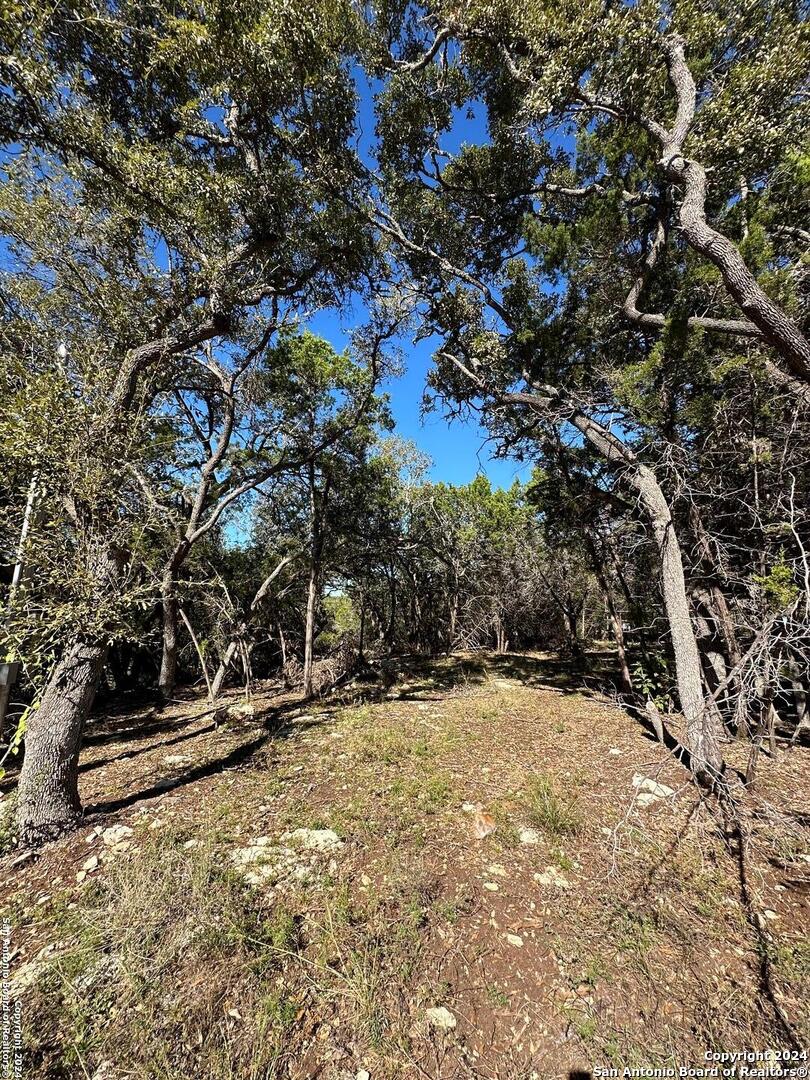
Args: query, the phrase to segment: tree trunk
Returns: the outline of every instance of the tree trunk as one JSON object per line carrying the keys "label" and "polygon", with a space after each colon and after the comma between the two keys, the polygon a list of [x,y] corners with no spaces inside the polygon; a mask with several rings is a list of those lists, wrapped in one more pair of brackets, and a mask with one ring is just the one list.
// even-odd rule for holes
{"label": "tree trunk", "polygon": [[311,561],[307,597],[304,651],[303,690],[305,697],[311,696],[313,688],[313,653],[318,581],[317,560],[314,553]]}
{"label": "tree trunk", "polygon": [[705,207],[707,196],[707,173],[702,165],[684,155],[683,147],[695,117],[697,87],[685,58],[685,39],[673,33],[664,41],[668,74],[677,96],[678,107],[674,124],[670,131],[656,124],[654,133],[663,143],[661,163],[669,179],[682,186],[684,192],[679,211],[681,231],[688,244],[712,262],[719,271],[727,289],[745,315],[784,359],[792,374],[805,383],[810,382],[810,343],[796,323],[761,289],[735,244],[708,224]]}
{"label": "tree trunk", "polygon": [[679,217],[682,234],[690,245],[713,263],[720,272],[727,289],[745,315],[761,332],[766,341],[783,357],[792,374],[805,382],[810,382],[810,345],[798,326],[790,319],[782,308],[771,300],[759,286],[737,247],[726,237],[708,225],[705,212],[707,181],[705,169],[696,162],[683,157],[679,150],[666,147],[663,159],[669,177],[684,186],[684,197],[681,203]]}
{"label": "tree trunk", "polygon": [[634,453],[610,432],[584,413],[576,409],[568,419],[607,460],[623,468],[623,480],[638,493],[641,505],[650,524],[659,558],[663,599],[675,661],[677,685],[681,708],[686,722],[685,743],[691,759],[691,768],[697,779],[710,783],[722,773],[723,761],[719,746],[717,719],[712,710],[706,708],[703,693],[700,657],[692,623],[681,552],[670,509],[665,496],[652,470],[638,461]]}
{"label": "tree trunk", "polygon": [[175,690],[177,674],[178,642],[178,608],[176,592],[176,571],[171,563],[165,568],[161,585],[162,611],[162,651],[161,666],[158,683],[159,691],[162,698],[170,700]]}
{"label": "tree trunk", "polygon": [[[31,712],[25,737],[25,754],[19,782],[17,818],[20,841],[25,846],[36,846],[55,838],[74,826],[82,812],[78,792],[78,763],[83,729],[100,681],[109,647],[109,641],[86,640],[77,635],[65,648],[51,675],[38,709]],[[120,590],[127,553],[111,545],[101,545],[91,560],[99,599]]]}
{"label": "tree trunk", "polygon": [[586,545],[597,582],[602,592],[606,609],[616,645],[620,671],[620,683],[623,693],[633,694],[633,683],[627,659],[626,645],[621,617],[614,602],[613,595],[596,543],[590,532],[586,530],[585,535]]}
{"label": "tree trunk", "polygon": [[603,593],[616,647],[620,671],[620,685],[623,692],[629,694],[633,694],[633,684],[628,662],[623,627],[621,618],[615,607],[609,588],[603,587]]}
{"label": "tree trunk", "polygon": [[719,746],[716,716],[706,707],[703,693],[700,658],[691,619],[681,553],[668,504],[652,471],[644,465],[637,465],[634,473],[628,472],[628,479],[637,490],[650,521],[660,561],[663,599],[675,658],[677,684],[681,707],[686,721],[686,745],[692,759],[692,770],[699,779],[715,779],[722,770],[722,757]]}
{"label": "tree trunk", "polygon": [[279,623],[278,627],[279,649],[280,653],[282,680],[285,686],[287,685],[287,658],[286,641],[282,627]]}
{"label": "tree trunk", "polygon": [[214,703],[219,698],[226,675],[239,647],[239,642],[235,640],[229,643],[222,660],[218,668],[211,685],[211,693]]}
{"label": "tree trunk", "polygon": [[25,754],[19,782],[17,820],[21,846],[34,847],[54,839],[70,830],[82,815],[78,790],[78,765],[83,727],[91,708],[107,655],[108,645],[77,640],[67,647],[52,674],[38,709],[31,712],[25,738]]}
{"label": "tree trunk", "polygon": [[318,492],[315,462],[310,460],[308,472],[310,507],[310,567],[307,598],[304,651],[303,680],[303,692],[305,697],[311,697],[313,689],[314,642],[323,542],[323,524],[330,485],[329,476],[325,480],[322,492]]}
{"label": "tree trunk", "polygon": [[560,605],[566,637],[566,651],[573,660],[578,661],[582,655],[582,649],[578,633],[578,613],[570,607],[567,603],[563,602]]}

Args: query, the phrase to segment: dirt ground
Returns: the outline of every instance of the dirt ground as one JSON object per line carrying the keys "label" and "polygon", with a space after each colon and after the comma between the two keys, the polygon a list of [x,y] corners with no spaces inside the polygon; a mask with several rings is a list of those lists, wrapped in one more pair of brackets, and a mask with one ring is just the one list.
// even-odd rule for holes
{"label": "dirt ground", "polygon": [[[12,991],[21,998],[27,1076],[108,1079],[185,1077],[374,1080],[397,1077],[583,1079],[599,1068],[701,1066],[707,1052],[786,1050],[809,1044],[808,1036],[810,751],[803,746],[761,762],[742,857],[732,824],[690,784],[685,769],[633,718],[598,690],[598,676],[583,680],[552,657],[473,655],[408,666],[396,680],[309,705],[268,685],[246,702],[233,691],[216,711],[192,692],[168,707],[122,707],[94,718],[81,759],[81,793],[87,816],[80,831],[29,859],[12,847],[0,862],[0,904],[11,929]],[[746,748],[730,742],[726,759],[742,769]],[[14,799],[11,777],[0,806]]]}

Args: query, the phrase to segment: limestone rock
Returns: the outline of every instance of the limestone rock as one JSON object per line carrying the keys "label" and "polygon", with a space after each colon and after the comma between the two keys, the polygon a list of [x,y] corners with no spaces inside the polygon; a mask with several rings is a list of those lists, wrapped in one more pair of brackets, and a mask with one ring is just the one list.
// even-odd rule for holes
{"label": "limestone rock", "polygon": [[107,827],[101,834],[102,841],[105,845],[117,851],[124,850],[131,845],[129,839],[133,834],[133,828],[122,824]]}
{"label": "limestone rock", "polygon": [[641,805],[648,805],[653,800],[666,798],[675,794],[673,789],[652,779],[637,773],[633,776],[632,785],[640,793],[637,801],[641,801],[641,795],[650,795],[653,799],[646,799]]}
{"label": "limestone rock", "polygon": [[187,765],[192,763],[192,758],[187,755],[177,754],[173,755],[168,755],[164,756],[163,761],[165,764],[172,765]]}
{"label": "limestone rock", "polygon": [[449,1031],[454,1029],[457,1025],[457,1020],[453,1013],[443,1006],[427,1008],[426,1013],[427,1020],[431,1027],[441,1031]]}
{"label": "limestone rock", "polygon": [[570,882],[559,871],[555,866],[547,866],[542,873],[535,873],[533,876],[536,882],[543,885],[566,889],[570,887]]}
{"label": "limestone rock", "polygon": [[312,829],[300,828],[289,832],[285,832],[280,839],[290,844],[294,848],[301,848],[323,852],[339,850],[343,846],[343,842],[332,829]]}

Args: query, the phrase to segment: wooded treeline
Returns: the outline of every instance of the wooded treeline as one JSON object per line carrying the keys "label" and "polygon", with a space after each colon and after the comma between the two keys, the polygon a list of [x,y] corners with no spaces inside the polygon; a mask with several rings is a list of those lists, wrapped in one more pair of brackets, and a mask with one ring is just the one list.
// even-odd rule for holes
{"label": "wooded treeline", "polygon": [[[22,665],[10,763],[24,740],[17,823],[21,842],[36,845],[78,819],[77,766],[83,728],[98,689],[151,688],[167,698],[204,663],[215,695],[226,680],[277,675],[311,693],[384,656],[480,647],[560,647],[577,658],[586,638],[612,633],[618,657],[617,688],[642,711],[679,710],[678,731],[697,779],[725,787],[722,740],[739,735],[758,747],[807,728],[810,602],[808,261],[807,32],[798,4],[763,0],[729,11],[721,2],[412,4],[272,3],[70,2],[47,8],[21,0],[0,15],[3,270],[0,431],[5,653]],[[434,355],[428,390],[435,408],[480,415],[501,455],[532,464],[532,480],[507,492],[427,483],[420,456],[394,436],[385,392],[414,340],[430,339]],[[306,328],[315,311],[329,310],[358,315],[350,349],[340,354]],[[375,109],[376,131],[359,121],[363,103]]]}

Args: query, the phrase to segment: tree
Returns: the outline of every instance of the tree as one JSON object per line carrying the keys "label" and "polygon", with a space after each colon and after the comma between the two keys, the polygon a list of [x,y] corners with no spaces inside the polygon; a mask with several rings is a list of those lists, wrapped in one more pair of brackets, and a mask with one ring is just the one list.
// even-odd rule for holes
{"label": "tree", "polygon": [[[5,307],[14,314],[6,345],[23,349],[72,404],[80,397],[89,421],[74,467],[76,479],[95,475],[115,441],[150,414],[158,390],[167,387],[200,345],[241,337],[250,312],[273,323],[282,307],[328,303],[358,279],[370,249],[356,214],[341,196],[355,186],[350,140],[355,101],[346,59],[354,36],[354,17],[340,2],[284,8],[285,39],[275,35],[275,14],[264,5],[240,2],[224,19],[217,3],[201,8],[192,19],[177,18],[172,5],[109,5],[92,1],[53,10],[30,5],[3,17],[1,128],[8,149],[4,223],[15,260],[4,282]],[[63,637],[54,650],[52,674],[29,721],[19,803],[19,828],[23,843],[40,843],[70,826],[77,818],[76,764],[82,729],[117,623],[96,617],[88,626],[66,616]],[[136,559],[124,524],[118,534],[120,495],[106,488],[89,503],[75,499],[64,528],[91,539],[82,572],[99,613],[122,591]],[[63,504],[35,443],[29,443],[25,482],[37,471],[54,504]],[[80,359],[62,374],[57,363],[57,349]],[[23,391],[32,406],[39,386],[26,381]],[[124,453],[118,475],[129,472]]]}
{"label": "tree", "polygon": [[[424,21],[407,21],[394,38],[380,13],[375,59],[386,83],[377,101],[381,139],[375,220],[403,266],[400,288],[410,292],[426,332],[440,335],[434,386],[447,398],[483,408],[494,433],[508,443],[515,426],[535,434],[538,447],[555,442],[554,428],[589,445],[642,509],[659,558],[661,585],[693,769],[700,778],[717,778],[722,770],[716,710],[706,704],[678,525],[665,486],[649,462],[644,424],[615,397],[624,370],[647,362],[666,367],[698,338],[707,345],[706,363],[716,365],[727,343],[743,341],[751,371],[759,369],[804,401],[808,344],[796,319],[799,277],[789,259],[795,235],[774,229],[753,260],[751,223],[766,203],[769,223],[779,220],[768,182],[796,168],[791,146],[796,126],[806,122],[806,106],[798,91],[806,48],[795,12],[768,4],[728,16],[716,8],[702,17],[688,2],[665,12],[656,4],[575,9],[537,4],[423,11]],[[488,139],[465,143],[459,106],[481,109],[486,113]],[[746,217],[738,210],[741,170],[747,179]],[[662,310],[649,318],[638,307],[642,294]],[[787,229],[794,209],[789,203],[781,211]],[[735,140],[724,138],[731,122]]]}
{"label": "tree", "polygon": [[303,686],[306,697],[312,694],[316,626],[324,577],[325,548],[342,535],[345,519],[361,512],[354,497],[359,487],[364,491],[363,477],[377,428],[390,424],[385,400],[374,393],[384,368],[380,353],[381,345],[393,330],[389,327],[367,337],[357,336],[355,358],[349,351],[338,354],[327,341],[310,333],[285,336],[267,355],[263,381],[267,392],[296,426],[295,444],[301,465],[299,472],[290,474],[288,496],[277,490],[274,497],[292,506],[298,504],[298,517],[304,519],[306,536],[300,539],[307,556],[307,586],[303,654]]}

